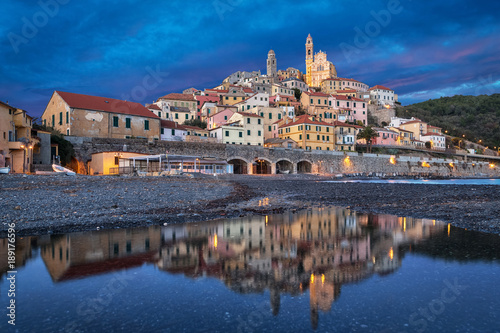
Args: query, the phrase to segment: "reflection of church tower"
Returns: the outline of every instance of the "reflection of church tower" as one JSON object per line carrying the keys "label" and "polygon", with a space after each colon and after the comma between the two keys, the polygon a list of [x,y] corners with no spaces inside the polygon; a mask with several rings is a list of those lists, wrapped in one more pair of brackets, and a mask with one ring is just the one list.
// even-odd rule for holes
{"label": "reflection of church tower", "polygon": [[268,54],[267,63],[267,75],[273,77],[277,74],[277,63],[275,54],[273,50],[270,50]]}
{"label": "reflection of church tower", "polygon": [[278,287],[276,286],[274,286],[270,288],[270,299],[271,309],[274,316],[276,316],[279,314],[280,304],[280,291]]}
{"label": "reflection of church tower", "polygon": [[306,72],[305,81],[307,85],[311,86],[311,66],[313,62],[313,40],[310,34],[309,34],[306,40],[306,45],[305,43],[306,49]]}

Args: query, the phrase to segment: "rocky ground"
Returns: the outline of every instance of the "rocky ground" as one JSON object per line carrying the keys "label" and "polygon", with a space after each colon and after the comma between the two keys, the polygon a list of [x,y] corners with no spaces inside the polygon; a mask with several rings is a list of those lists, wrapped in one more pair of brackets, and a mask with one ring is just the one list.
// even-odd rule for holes
{"label": "rocky ground", "polygon": [[290,209],[303,209],[308,207],[337,205],[363,212],[381,213],[441,220],[459,227],[500,234],[500,186],[381,184],[325,182],[328,178],[311,175],[286,175],[264,176],[230,175],[218,177],[208,176],[184,177],[158,177],[70,176],[0,175],[0,237],[5,237],[9,222],[16,222],[16,231],[19,236],[124,227],[144,225],[198,221],[224,217],[277,213]]}

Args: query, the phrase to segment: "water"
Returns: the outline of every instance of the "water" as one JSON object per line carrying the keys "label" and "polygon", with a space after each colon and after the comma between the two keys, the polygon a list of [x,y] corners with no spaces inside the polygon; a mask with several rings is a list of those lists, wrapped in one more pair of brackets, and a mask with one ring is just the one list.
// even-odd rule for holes
{"label": "water", "polygon": [[[460,229],[431,220],[398,217],[389,215],[366,215],[339,208],[321,208],[294,213],[145,228],[107,230],[16,239],[16,329],[20,332],[99,332],[103,331],[148,332],[344,332],[348,331],[369,332],[499,332],[500,312],[500,264],[500,237]],[[6,274],[6,240],[0,238],[1,306],[0,332],[13,331],[5,314],[8,301]]]}
{"label": "water", "polygon": [[326,182],[340,182],[349,183],[353,182],[360,183],[369,183],[392,184],[413,184],[436,185],[500,185],[500,179],[397,179],[393,180],[389,179],[371,179],[367,180],[352,180],[330,181]]}

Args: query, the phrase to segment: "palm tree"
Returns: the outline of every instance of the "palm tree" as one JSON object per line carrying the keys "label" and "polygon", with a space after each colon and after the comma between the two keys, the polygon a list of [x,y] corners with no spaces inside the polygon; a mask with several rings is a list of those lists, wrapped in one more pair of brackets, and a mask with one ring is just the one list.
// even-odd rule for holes
{"label": "palm tree", "polygon": [[363,139],[366,141],[367,147],[367,153],[372,151],[371,150],[371,146],[373,138],[378,137],[379,135],[376,130],[375,130],[370,126],[368,126],[364,128],[357,134],[357,139]]}

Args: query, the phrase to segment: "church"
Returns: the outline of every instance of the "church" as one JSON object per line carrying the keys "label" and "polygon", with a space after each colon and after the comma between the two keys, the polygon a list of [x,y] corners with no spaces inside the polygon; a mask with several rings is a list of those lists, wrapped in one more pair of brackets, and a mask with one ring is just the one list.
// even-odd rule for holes
{"label": "church", "polygon": [[306,40],[306,71],[305,80],[306,84],[310,87],[320,87],[322,81],[326,79],[333,78],[337,78],[337,72],[335,67],[332,62],[327,61],[327,53],[320,51],[314,55],[313,50],[313,40],[310,34],[309,34]]}

